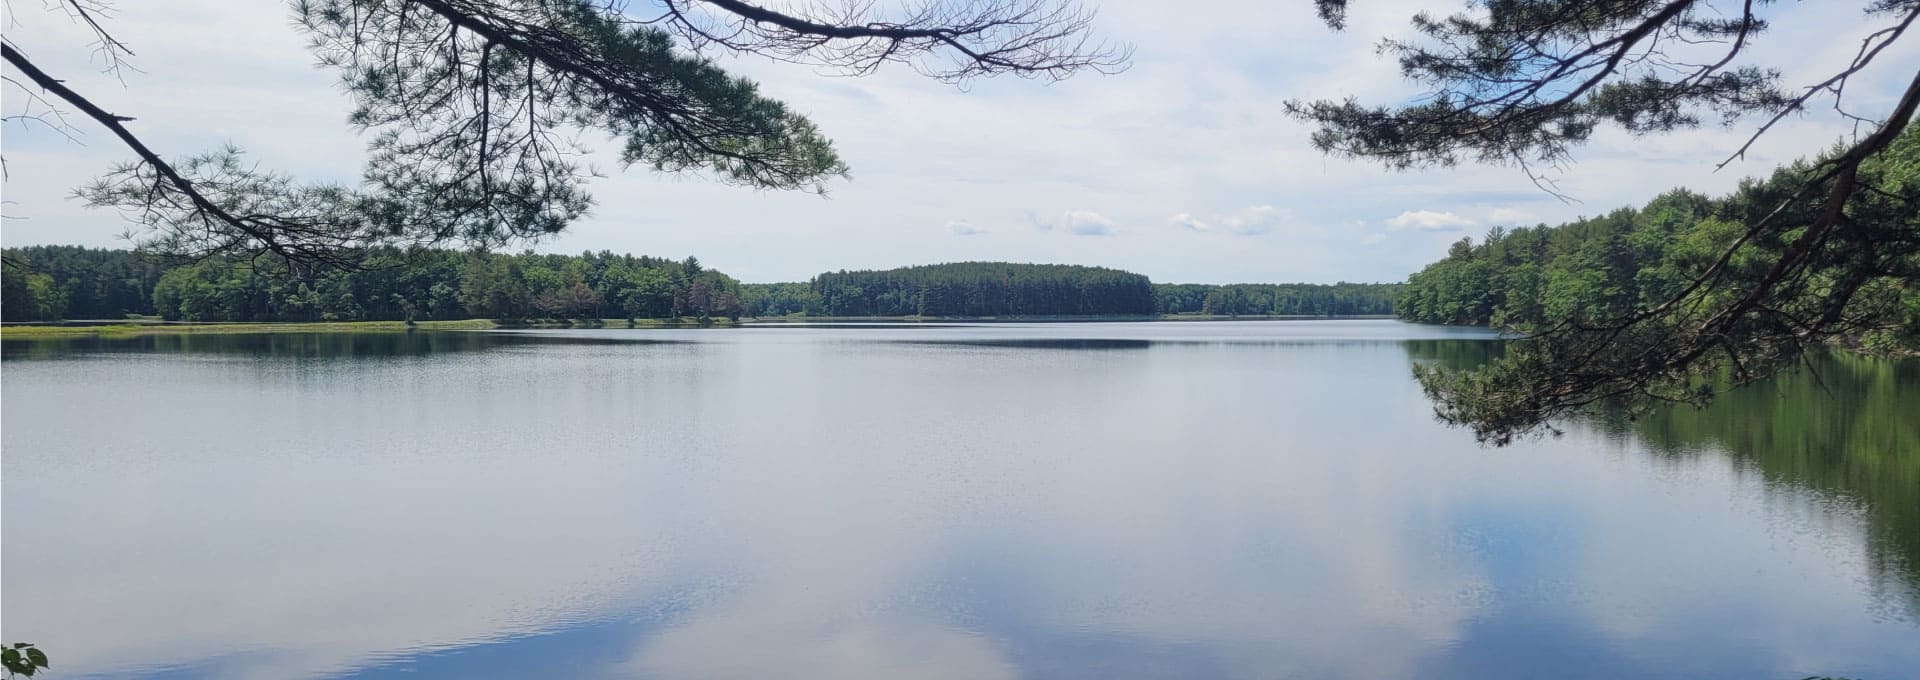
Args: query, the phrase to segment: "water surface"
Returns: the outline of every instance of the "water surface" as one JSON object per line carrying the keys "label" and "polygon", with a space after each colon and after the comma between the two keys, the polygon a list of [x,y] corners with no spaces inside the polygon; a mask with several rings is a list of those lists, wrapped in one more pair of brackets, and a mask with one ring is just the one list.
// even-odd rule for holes
{"label": "water surface", "polygon": [[1755,678],[1920,677],[1920,364],[1824,357],[1819,381],[1795,376],[1733,395],[1709,409],[1570,424],[1567,436],[1491,450],[1436,422],[1409,371],[1414,362],[1472,363],[1489,348],[1481,333],[1374,321],[767,328],[713,330],[155,337],[4,343],[4,637],[41,643],[65,677],[1236,678]]}

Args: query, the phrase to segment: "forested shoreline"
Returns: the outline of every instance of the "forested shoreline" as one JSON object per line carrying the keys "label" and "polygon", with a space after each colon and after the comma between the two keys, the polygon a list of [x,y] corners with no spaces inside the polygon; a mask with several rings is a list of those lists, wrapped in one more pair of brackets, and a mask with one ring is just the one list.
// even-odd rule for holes
{"label": "forested shoreline", "polygon": [[[1688,295],[1689,287],[1740,239],[1749,238],[1747,225],[1774,206],[1774,196],[1791,191],[1812,164],[1802,161],[1779,169],[1771,177],[1746,181],[1739,190],[1722,198],[1681,189],[1672,190],[1637,208],[1626,208],[1560,225],[1491,229],[1479,239],[1463,238],[1452,245],[1447,255],[1410,276],[1396,303],[1397,316],[1411,322],[1484,326],[1526,333],[1566,326],[1597,328]],[[1860,281],[1858,290],[1834,305],[1827,292],[1841,288],[1851,274],[1832,270],[1808,270],[1795,283],[1819,308],[1767,310],[1794,318],[1862,319],[1857,330],[1839,338],[1848,345],[1880,351],[1920,352],[1920,288],[1909,274],[1920,261],[1909,255],[1904,263]],[[1756,281],[1805,229],[1786,229],[1757,240],[1724,263],[1723,276],[1737,281]],[[1896,178],[1920,177],[1920,136],[1910,133],[1884,158],[1876,159],[1867,169]],[[1728,289],[1709,293],[1696,289],[1694,304],[1712,303],[1741,291]],[[1846,262],[1851,256],[1837,245],[1827,245],[1835,259]]]}
{"label": "forested shoreline", "polygon": [[910,316],[937,317],[1145,315],[1153,312],[1153,287],[1146,276],[1109,268],[1060,265],[967,262],[906,267],[886,270],[840,271],[820,274],[806,284],[804,294],[784,283],[786,296],[759,297],[750,293],[748,308],[756,316],[778,316],[799,313],[817,316]]}
{"label": "forested shoreline", "polygon": [[297,273],[268,258],[245,263],[216,259],[170,265],[128,251],[65,246],[35,246],[5,249],[4,300],[0,304],[5,320],[118,319],[138,315],[185,321],[271,321],[282,322],[512,319],[738,317],[741,309],[739,283],[727,275],[702,267],[696,258],[677,260],[603,252],[578,255],[506,254],[441,250],[376,251],[355,267],[328,267]]}
{"label": "forested shoreline", "polygon": [[[1492,229],[1478,240],[1464,238],[1452,245],[1447,256],[1410,276],[1395,305],[1398,318],[1417,323],[1485,326],[1503,330],[1526,331],[1568,322],[1593,322],[1626,309],[1658,304],[1742,233],[1744,226],[1730,217],[1731,201],[1675,189],[1638,208],[1621,208],[1605,215],[1559,225]],[[1903,320],[1847,339],[1853,344],[1877,350],[1908,352],[1920,350],[1920,287],[1888,284],[1857,304],[1894,310]]]}
{"label": "forested shoreline", "polygon": [[876,271],[842,271],[822,274],[807,282],[742,285],[748,316],[917,316],[932,317],[1205,315],[1214,316],[1335,316],[1391,315],[1400,284],[1155,284],[1143,275],[1099,267],[968,262],[910,267]]}
{"label": "forested shoreline", "polygon": [[496,319],[713,318],[768,317],[1132,317],[1165,315],[1248,316],[1351,316],[1392,314],[1400,284],[1157,284],[1139,274],[1101,267],[974,262],[824,273],[807,282],[744,284],[697,261],[589,252],[580,255],[506,254],[439,250],[383,251],[371,254],[360,267],[291,272],[267,259],[246,263],[216,260],[171,264],[130,251],[67,246],[5,248],[4,299],[0,304],[6,321],[110,320],[147,315],[182,321],[306,322]]}
{"label": "forested shoreline", "polygon": [[1341,283],[1331,284],[1154,284],[1158,312],[1170,315],[1195,314],[1217,316],[1385,316],[1394,314],[1396,301],[1402,286],[1398,283]]}

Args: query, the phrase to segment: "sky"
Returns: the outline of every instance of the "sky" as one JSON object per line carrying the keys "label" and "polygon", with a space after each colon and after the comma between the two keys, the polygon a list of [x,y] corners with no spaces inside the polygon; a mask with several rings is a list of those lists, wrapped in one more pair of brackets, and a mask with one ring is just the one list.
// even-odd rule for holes
{"label": "sky", "polygon": [[[699,260],[746,282],[798,281],[826,271],[974,260],[1100,265],[1140,272],[1162,283],[1397,281],[1444,254],[1450,243],[1497,226],[1561,222],[1639,204],[1675,186],[1722,194],[1742,179],[1845,139],[1853,127],[1825,104],[1774,129],[1745,158],[1715,172],[1760,121],[1638,139],[1606,128],[1553,175],[1568,202],[1538,189],[1515,168],[1485,166],[1394,173],[1366,161],[1329,158],[1310,147],[1310,128],[1281,112],[1287,100],[1356,97],[1366,103],[1402,103],[1418,93],[1375,48],[1381,38],[1410,36],[1409,19],[1417,10],[1457,11],[1460,1],[1361,0],[1343,33],[1328,31],[1306,0],[1188,3],[1094,0],[1099,36],[1133,45],[1131,68],[1116,75],[1084,74],[1056,83],[1004,77],[951,86],[898,66],[858,79],[754,56],[713,55],[720,64],[811,118],[834,141],[852,176],[828,183],[826,196],[747,189],[700,176],[621,168],[611,152],[596,164],[606,173],[589,186],[598,201],[591,215],[533,249],[564,253],[605,250]],[[324,181],[357,177],[366,140],[344,124],[349,105],[333,73],[316,67],[283,2],[217,0],[120,3],[106,25],[134,51],[133,70],[105,74],[86,33],[62,15],[23,0],[10,3],[5,36],[49,72],[114,113],[136,118],[127,125],[163,155],[175,158],[235,143],[263,166]],[[75,139],[15,121],[0,129],[7,171],[0,243],[123,246],[130,224],[114,211],[84,208],[70,191],[131,155],[110,134],[79,117]],[[1780,68],[1788,84],[1814,83],[1843,67],[1877,23],[1861,14],[1862,2],[1823,1],[1774,4],[1767,12],[1774,28],[1757,40],[1747,63]],[[1888,110],[1920,58],[1920,40],[1893,46],[1849,85],[1849,108],[1861,114]],[[24,98],[9,87],[4,109],[18,114]]]}

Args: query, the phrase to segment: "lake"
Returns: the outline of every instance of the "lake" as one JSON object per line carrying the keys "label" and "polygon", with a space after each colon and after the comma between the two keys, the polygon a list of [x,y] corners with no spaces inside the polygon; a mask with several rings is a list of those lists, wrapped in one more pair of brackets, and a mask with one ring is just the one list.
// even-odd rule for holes
{"label": "lake", "polygon": [[1565,423],[1565,434],[1493,450],[1436,421],[1410,370],[1418,362],[1471,365],[1494,347],[1485,333],[1380,320],[837,327],[380,334],[181,336],[3,343],[4,638],[41,644],[59,677],[1238,678],[1920,678],[1920,362],[1820,355],[1811,371],[1733,393],[1709,408]]}

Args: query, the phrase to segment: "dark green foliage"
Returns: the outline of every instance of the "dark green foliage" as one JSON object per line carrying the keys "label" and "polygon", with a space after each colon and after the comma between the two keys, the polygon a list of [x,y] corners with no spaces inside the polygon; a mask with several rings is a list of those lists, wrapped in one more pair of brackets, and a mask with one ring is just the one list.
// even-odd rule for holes
{"label": "dark green foliage", "polygon": [[51,277],[27,271],[8,264],[0,281],[0,309],[6,321],[24,321],[62,318],[66,306],[65,300]]}
{"label": "dark green foliage", "polygon": [[832,316],[936,316],[962,317],[1007,316],[1145,315],[1154,313],[1153,287],[1145,276],[1113,269],[1083,266],[969,262],[908,267],[881,271],[844,271],[821,274],[810,283],[821,314]]}
{"label": "dark green foliage", "polygon": [[1727,242],[1725,204],[1681,189],[1658,197],[1642,209],[1623,208],[1601,216],[1552,227],[1493,228],[1476,243],[1465,237],[1453,245],[1447,257],[1410,276],[1399,301],[1399,315],[1406,320],[1425,323],[1493,326],[1508,329],[1536,328],[1569,318],[1596,324],[1609,315],[1644,304],[1656,304],[1674,292],[1673,268],[1685,265],[1702,251]]}
{"label": "dark green foliage", "polygon": [[1395,301],[1401,288],[1400,284],[1364,284],[1343,282],[1335,284],[1242,284],[1220,285],[1196,284],[1155,284],[1156,308],[1160,314],[1199,314],[1233,316],[1352,316],[1393,314]]}
{"label": "dark green foliage", "polygon": [[295,273],[269,257],[247,264],[218,258],[170,267],[136,252],[64,246],[36,246],[6,250],[5,320],[117,319],[136,314],[191,321],[310,321],[583,318],[773,317],[800,314],[816,316],[1070,316],[1189,314],[1233,316],[1335,316],[1391,314],[1400,284],[1152,284],[1142,275],[1095,267],[993,263],[957,263],[872,272],[832,272],[803,283],[745,284],[701,266],[695,257],[680,261],[597,253],[576,256],[379,249],[355,257],[356,266],[306,267]]}
{"label": "dark green foliage", "polygon": [[[269,257],[250,263],[213,259],[166,268],[132,252],[65,247],[34,247],[6,250],[8,261],[22,261],[24,276],[7,269],[7,321],[122,317],[128,314],[159,315],[174,321],[329,321],[503,319],[738,317],[741,311],[739,283],[724,274],[699,267],[698,262],[597,253],[574,256],[525,253],[516,255],[424,249],[412,251],[376,250],[355,258],[362,266],[310,268],[296,274]],[[35,292],[43,279],[66,301],[65,313],[40,311],[16,320],[14,314],[47,309],[48,303]]]}
{"label": "dark green foliage", "polygon": [[746,315],[754,317],[776,317],[800,314],[819,315],[823,313],[819,296],[810,283],[741,284],[742,302]]}
{"label": "dark green foliage", "polygon": [[913,267],[882,271],[824,273],[809,283],[745,284],[742,288],[747,315],[765,317],[801,314],[817,316],[1054,316],[1196,314],[1228,316],[1342,316],[1391,314],[1401,284],[1151,284],[1144,276],[1104,268],[975,262]]}
{"label": "dark green foliage", "polygon": [[152,314],[151,294],[164,269],[153,259],[134,256],[129,252],[71,246],[33,246],[5,251],[5,267],[0,279],[4,289],[4,300],[0,305],[6,321],[69,319],[119,319],[131,314]]}
{"label": "dark green foliage", "polygon": [[[1658,402],[1705,403],[1727,380],[1736,385],[1768,377],[1813,347],[1834,341],[1882,351],[1920,351],[1920,133],[1910,132],[1842,178],[1808,179],[1835,166],[1835,162],[1795,163],[1720,200],[1675,190],[1637,210],[1625,209],[1568,225],[1492,231],[1477,244],[1463,239],[1445,258],[1409,278],[1398,312],[1407,320],[1436,323],[1486,324],[1525,335],[1504,356],[1473,372],[1422,368],[1421,377],[1445,420],[1472,425],[1482,437],[1499,444],[1543,426],[1547,420],[1615,400],[1635,414]],[[1852,193],[1843,204],[1803,204],[1782,198],[1810,186],[1829,194],[1840,180],[1872,189]]]}
{"label": "dark green foliage", "polygon": [[31,643],[15,643],[9,646],[0,647],[0,665],[10,677],[18,676],[33,677],[38,671],[50,668],[47,656]]}

